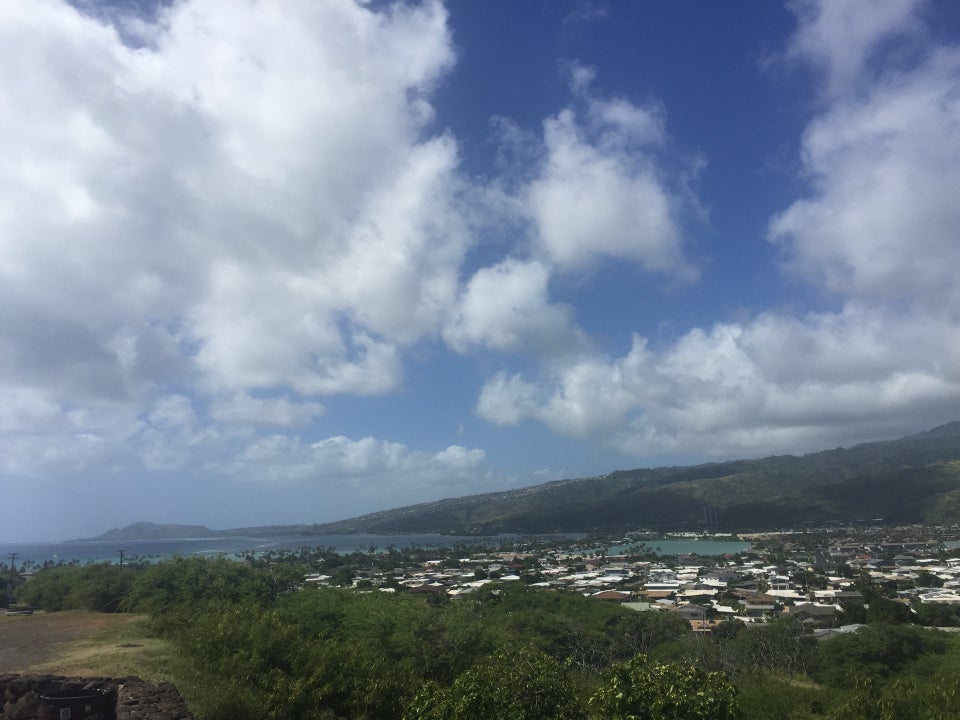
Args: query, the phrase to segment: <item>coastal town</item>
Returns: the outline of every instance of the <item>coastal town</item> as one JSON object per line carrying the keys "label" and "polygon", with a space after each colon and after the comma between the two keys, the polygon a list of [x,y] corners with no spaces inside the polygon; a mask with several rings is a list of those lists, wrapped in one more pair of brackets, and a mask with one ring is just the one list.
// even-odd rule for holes
{"label": "coastal town", "polygon": [[[354,544],[348,552],[318,544],[323,536],[303,536],[299,547],[268,551],[147,557],[56,563],[19,573],[12,612],[37,617],[3,617],[7,629],[63,626],[79,617],[89,623],[107,615],[125,615],[139,629],[134,646],[168,648],[158,662],[167,663],[188,704],[200,706],[227,682],[232,697],[251,678],[265,678],[255,691],[285,711],[276,717],[304,717],[289,700],[291,683],[314,677],[323,682],[303,702],[331,704],[339,717],[410,717],[408,710],[455,697],[478,672],[481,697],[502,679],[504,665],[543,669],[509,689],[508,697],[523,697],[525,687],[565,687],[570,706],[592,708],[620,686],[613,681],[624,672],[644,671],[638,689],[664,674],[668,695],[676,678],[690,678],[679,697],[696,699],[707,681],[744,709],[744,720],[880,717],[904,720],[960,716],[960,702],[937,694],[955,680],[960,662],[960,639],[951,633],[960,627],[960,548],[956,527],[855,525],[748,534],[629,532],[612,535],[463,537],[447,547],[400,544],[400,536],[379,536],[388,546]],[[895,714],[845,714],[844,708],[895,703]],[[37,633],[23,631],[16,647],[34,648]],[[619,717],[603,709],[575,717]],[[105,640],[113,654],[120,635]],[[946,703],[954,714],[932,714]],[[429,719],[456,717],[445,711]]]}
{"label": "coastal town", "polygon": [[[498,584],[521,583],[548,591],[576,593],[600,602],[616,603],[633,610],[676,613],[689,622],[695,632],[710,632],[726,620],[760,624],[786,615],[816,625],[819,637],[858,628],[871,595],[884,598],[906,614],[928,613],[932,624],[950,625],[960,607],[960,549],[953,540],[955,528],[898,527],[894,528],[836,528],[826,531],[796,531],[735,536],[751,543],[746,551],[715,556],[691,552],[674,555],[659,554],[636,532],[605,549],[592,542],[565,543],[470,553],[460,557],[440,549],[433,557],[387,570],[373,569],[356,560],[332,573],[314,572],[304,575],[305,585],[348,585],[362,592],[411,593],[458,599],[484,587]],[[731,540],[731,535],[700,535],[707,540]],[[950,608],[949,612],[935,612],[929,608]]]}

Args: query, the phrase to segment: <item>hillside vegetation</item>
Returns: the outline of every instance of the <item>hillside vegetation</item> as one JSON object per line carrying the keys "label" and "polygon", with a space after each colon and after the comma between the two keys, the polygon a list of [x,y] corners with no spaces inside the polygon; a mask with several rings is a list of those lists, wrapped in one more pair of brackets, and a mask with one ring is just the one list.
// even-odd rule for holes
{"label": "hillside vegetation", "polygon": [[451,499],[405,507],[333,523],[297,528],[299,532],[324,533],[364,532],[377,533],[433,532],[458,534],[514,532],[543,533],[645,527],[653,529],[697,529],[705,526],[735,529],[781,527],[809,522],[881,520],[900,523],[924,522],[951,523],[960,520],[960,422],[954,422],[923,433],[893,441],[869,443],[799,456],[782,456],[689,466],[619,471],[604,476],[557,481],[523,489]]}
{"label": "hillside vegetation", "polygon": [[113,540],[229,536],[265,537],[354,533],[437,533],[458,535],[511,533],[614,532],[622,529],[681,530],[716,529],[740,530],[792,527],[808,523],[879,521],[900,524],[918,523],[951,524],[960,521],[960,422],[953,422],[919,434],[892,441],[876,442],[797,456],[790,455],[687,466],[617,471],[603,476],[555,481],[527,488],[462,497],[409,506],[324,524],[262,526],[213,531],[201,526],[157,525],[143,522],[107,532],[94,540]]}

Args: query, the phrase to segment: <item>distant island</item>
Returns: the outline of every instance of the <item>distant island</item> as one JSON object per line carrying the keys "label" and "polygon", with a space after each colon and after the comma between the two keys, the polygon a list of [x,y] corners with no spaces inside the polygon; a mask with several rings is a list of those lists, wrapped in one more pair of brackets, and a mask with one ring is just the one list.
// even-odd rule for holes
{"label": "distant island", "polygon": [[97,542],[153,540],[186,539],[216,537],[219,533],[201,525],[159,524],[150,522],[140,521],[124,527],[112,529],[94,538],[84,538],[71,541],[72,542]]}
{"label": "distant island", "polygon": [[440,500],[365,515],[336,522],[306,525],[280,525],[214,530],[203,526],[139,523],[112,530],[89,540],[112,541],[223,537],[266,537],[361,533],[384,534],[425,533],[480,535],[507,533],[605,532],[641,528],[656,530],[738,530],[795,527],[809,524],[870,522],[947,524],[960,522],[960,422],[952,422],[917,435],[797,456],[790,455],[688,466],[616,471],[602,476],[554,481],[526,488]]}

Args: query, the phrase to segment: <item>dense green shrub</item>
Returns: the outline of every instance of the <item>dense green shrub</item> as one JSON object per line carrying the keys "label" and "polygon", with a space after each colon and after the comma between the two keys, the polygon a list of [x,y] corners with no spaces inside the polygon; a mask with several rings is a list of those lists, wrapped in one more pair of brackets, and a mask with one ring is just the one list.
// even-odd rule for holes
{"label": "dense green shrub", "polygon": [[135,571],[130,568],[123,568],[107,563],[84,566],[61,566],[43,569],[16,590],[17,603],[41,608],[48,611],[71,610],[86,610],[98,612],[118,612],[125,596],[129,593],[135,579]]}
{"label": "dense green shrub", "polygon": [[257,567],[224,559],[175,558],[148,567],[138,574],[122,606],[126,610],[158,615],[177,608],[189,608],[195,604],[218,600],[230,602],[254,601],[268,604],[282,593],[290,590],[302,574],[301,570],[290,564],[281,564],[271,567]]}
{"label": "dense green shrub", "polygon": [[857,693],[853,698],[835,709],[830,715],[830,720],[960,720],[960,681],[955,678],[945,683],[921,683],[909,678],[898,678],[883,688],[869,678],[861,678],[857,684]]}
{"label": "dense green shrub", "polygon": [[451,686],[446,688],[430,683],[408,704],[403,715],[404,720],[577,720],[584,717],[585,713],[566,668],[550,656],[527,647],[514,650],[503,649],[483,658],[470,669],[460,675]]}
{"label": "dense green shrub", "polygon": [[898,672],[910,662],[926,654],[943,654],[948,648],[947,638],[941,632],[908,625],[865,626],[855,633],[851,633],[823,642],[819,648],[815,678],[820,681],[835,687],[851,687],[866,679],[878,680]]}
{"label": "dense green shrub", "polygon": [[740,717],[735,687],[722,672],[707,672],[688,664],[651,662],[644,656],[638,656],[629,662],[615,665],[605,672],[599,688],[588,702],[597,719],[612,720],[735,720]]}

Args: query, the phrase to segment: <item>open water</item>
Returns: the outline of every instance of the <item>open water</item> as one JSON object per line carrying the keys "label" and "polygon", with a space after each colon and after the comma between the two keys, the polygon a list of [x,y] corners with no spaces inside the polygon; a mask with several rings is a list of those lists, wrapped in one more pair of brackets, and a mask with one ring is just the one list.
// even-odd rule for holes
{"label": "open water", "polygon": [[119,560],[119,550],[123,549],[125,561],[138,558],[153,561],[174,557],[209,556],[239,557],[249,553],[260,554],[272,551],[294,551],[304,547],[310,548],[325,547],[343,553],[366,551],[372,546],[382,551],[391,545],[401,548],[417,545],[425,547],[449,546],[459,541],[472,542],[497,542],[498,538],[462,537],[434,534],[386,535],[348,534],[339,535],[295,536],[268,538],[228,537],[163,540],[116,541],[106,542],[96,541],[20,544],[6,543],[0,546],[0,563],[9,562],[9,553],[18,553],[17,566],[26,563],[42,566],[45,561],[86,563]]}
{"label": "open water", "polygon": [[[0,564],[9,563],[9,553],[18,553],[16,565],[41,566],[47,561],[88,563],[119,560],[119,550],[123,549],[125,560],[144,559],[152,562],[177,556],[186,557],[197,556],[239,558],[248,553],[261,554],[269,552],[296,551],[303,547],[311,548],[324,547],[343,553],[368,550],[372,547],[381,551],[392,545],[398,548],[415,546],[428,547],[448,547],[458,542],[496,544],[503,540],[520,540],[523,536],[507,535],[483,537],[468,537],[433,534],[388,535],[345,534],[264,538],[233,537],[111,542],[74,542],[22,544],[6,543],[0,546]],[[696,554],[706,556],[717,556],[733,554],[749,549],[750,543],[738,541],[722,541],[691,539],[655,539],[642,541],[646,548],[660,555],[675,555]],[[606,550],[607,554],[617,554],[628,551],[639,543],[612,546]],[[563,539],[576,539],[583,536],[578,534],[562,534]]]}

